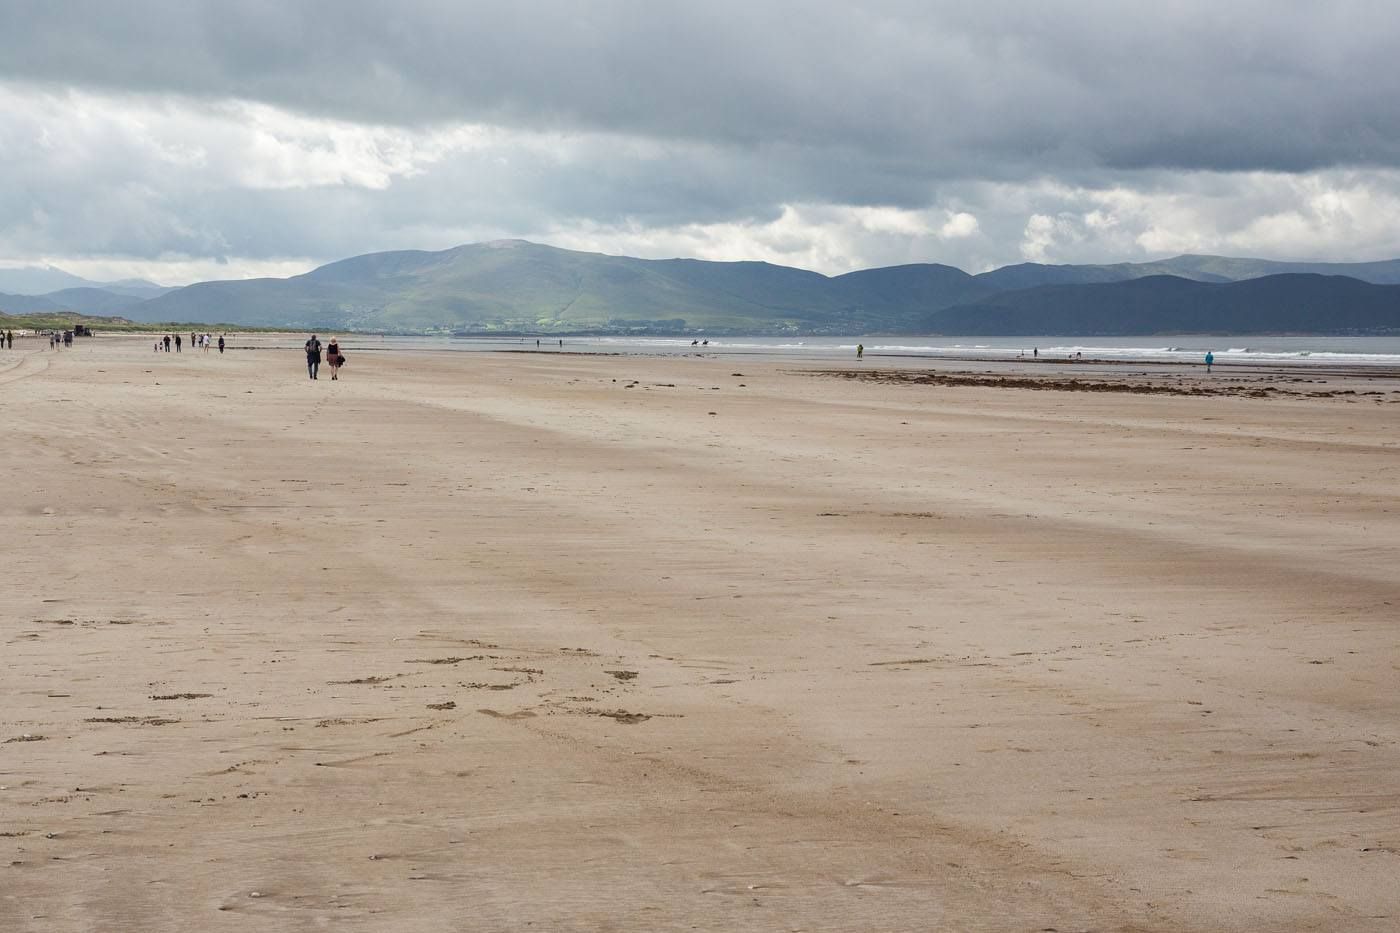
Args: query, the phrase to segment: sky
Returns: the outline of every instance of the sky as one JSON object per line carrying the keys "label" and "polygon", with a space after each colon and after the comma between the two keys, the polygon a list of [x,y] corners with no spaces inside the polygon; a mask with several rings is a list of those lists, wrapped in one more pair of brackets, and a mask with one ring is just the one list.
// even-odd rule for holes
{"label": "sky", "polygon": [[497,3],[341,0],[122,0],[0,0],[0,265],[49,264],[98,280],[141,276],[164,284],[297,273],[348,255],[518,237],[568,248],[647,257],[762,260],[832,273],[911,262],[942,262],[975,272],[1022,261],[1061,263],[1141,261],[1191,252],[1290,260],[1356,261],[1400,257],[1400,10],[1391,2],[1269,0],[1020,2],[709,0],[514,0]]}

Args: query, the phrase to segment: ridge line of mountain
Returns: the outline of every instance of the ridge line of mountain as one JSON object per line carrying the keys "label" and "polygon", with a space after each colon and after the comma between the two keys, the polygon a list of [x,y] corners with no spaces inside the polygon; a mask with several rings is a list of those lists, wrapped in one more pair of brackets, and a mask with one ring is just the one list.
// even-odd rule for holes
{"label": "ridge line of mountain", "polygon": [[720,262],[684,258],[653,260],[568,250],[517,240],[460,245],[443,251],[397,250],[345,258],[291,277],[199,282],[145,299],[92,287],[68,288],[37,296],[0,294],[0,310],[12,312],[68,310],[91,314],[118,314],[139,321],[181,321],[408,333],[605,331],[632,333],[981,333],[1144,334],[1201,329],[1222,332],[1394,333],[1400,330],[1400,260],[1350,264],[1294,263],[1187,255],[1157,262],[1102,265],[1016,264],[975,275],[938,263],[914,263],[831,275],[758,261]]}

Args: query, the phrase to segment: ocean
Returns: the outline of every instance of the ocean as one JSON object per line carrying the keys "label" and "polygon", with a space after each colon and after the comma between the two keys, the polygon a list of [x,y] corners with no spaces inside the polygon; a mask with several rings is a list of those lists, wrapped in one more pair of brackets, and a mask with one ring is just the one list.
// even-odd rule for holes
{"label": "ocean", "polygon": [[[1091,338],[1044,335],[1020,337],[710,337],[707,345],[693,344],[693,338],[641,337],[563,337],[540,337],[539,349],[554,352],[674,355],[748,356],[811,361],[850,362],[858,344],[864,344],[866,360],[912,358],[998,362],[1030,361],[1038,349],[1040,361],[1076,359],[1122,363],[1199,364],[1209,350],[1219,364],[1400,368],[1400,337],[1338,337],[1292,336],[1224,337],[1208,335],[1175,335],[1127,338]],[[391,337],[351,334],[341,340],[348,354],[355,348],[362,350],[535,351],[536,337]],[[244,343],[249,335],[239,335],[238,342]]]}

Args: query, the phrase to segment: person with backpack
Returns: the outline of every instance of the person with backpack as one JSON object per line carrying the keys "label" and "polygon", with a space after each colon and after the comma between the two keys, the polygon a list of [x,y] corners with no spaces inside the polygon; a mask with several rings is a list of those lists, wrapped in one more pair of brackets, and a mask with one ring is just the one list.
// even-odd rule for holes
{"label": "person with backpack", "polygon": [[309,378],[315,381],[318,377],[318,371],[322,356],[322,345],[314,333],[305,345],[306,358]]}

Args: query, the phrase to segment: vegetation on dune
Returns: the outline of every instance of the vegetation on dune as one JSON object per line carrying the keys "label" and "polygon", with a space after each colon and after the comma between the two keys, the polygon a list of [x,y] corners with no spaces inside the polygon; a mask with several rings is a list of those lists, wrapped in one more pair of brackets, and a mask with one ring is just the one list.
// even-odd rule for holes
{"label": "vegetation on dune", "polygon": [[76,325],[84,325],[97,332],[114,333],[154,333],[199,331],[204,332],[215,330],[223,332],[276,332],[285,328],[237,325],[197,322],[136,322],[123,318],[81,314],[74,312],[51,312],[31,314],[8,314],[0,311],[0,330],[30,330],[34,331],[53,330],[70,330]]}

